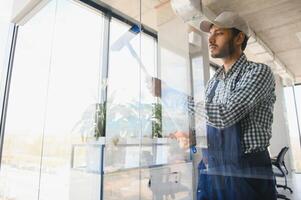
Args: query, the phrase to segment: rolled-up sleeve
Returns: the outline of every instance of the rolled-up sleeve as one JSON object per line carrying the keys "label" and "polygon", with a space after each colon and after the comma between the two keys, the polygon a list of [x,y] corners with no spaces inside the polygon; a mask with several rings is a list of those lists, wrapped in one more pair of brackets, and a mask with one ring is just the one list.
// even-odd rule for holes
{"label": "rolled-up sleeve", "polygon": [[275,82],[273,74],[268,66],[262,64],[250,66],[241,78],[225,103],[217,104],[219,103],[212,103],[206,102],[205,107],[207,119],[208,124],[217,128],[225,128],[230,126],[238,122],[249,113],[251,112],[253,108],[270,95],[275,86]]}

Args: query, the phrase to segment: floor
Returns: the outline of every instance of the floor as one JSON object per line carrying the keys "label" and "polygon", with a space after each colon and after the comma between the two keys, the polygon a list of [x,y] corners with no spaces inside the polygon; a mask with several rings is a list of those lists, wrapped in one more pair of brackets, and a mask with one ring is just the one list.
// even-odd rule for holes
{"label": "floor", "polygon": [[[295,173],[291,173],[288,177],[288,185],[293,191],[292,195],[288,190],[283,190],[285,189],[279,188],[277,189],[278,193],[286,195],[286,197],[290,199],[291,200],[301,200],[301,174],[299,173],[300,174]],[[278,184],[282,184],[284,183],[284,179],[282,178],[277,178],[277,182]]]}

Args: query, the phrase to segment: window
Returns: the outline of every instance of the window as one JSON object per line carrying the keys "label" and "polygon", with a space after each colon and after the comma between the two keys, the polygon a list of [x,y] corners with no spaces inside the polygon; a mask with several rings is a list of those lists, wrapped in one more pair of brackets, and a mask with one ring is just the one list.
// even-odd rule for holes
{"label": "window", "polygon": [[42,151],[43,128],[45,116],[45,110],[48,74],[50,53],[51,35],[53,28],[55,9],[55,4],[53,1],[39,13],[25,26],[20,29],[21,34],[19,34],[15,55],[13,77],[10,90],[10,99],[8,106],[4,136],[4,141],[2,154],[1,167],[0,190],[1,198],[8,199],[22,199],[26,200],[37,199],[38,194],[40,162]]}
{"label": "window", "polygon": [[300,85],[296,86],[285,87],[284,90],[286,103],[287,115],[289,130],[291,148],[293,159],[293,168],[297,171],[295,172],[300,172],[301,170],[301,147],[300,130],[301,124],[300,120],[301,118],[301,114],[300,110],[301,108],[299,103],[297,103],[301,101],[301,86]]}
{"label": "window", "polygon": [[[95,134],[95,118],[96,106],[99,104],[102,72],[102,58],[103,26],[104,16],[68,0],[50,2],[27,23],[19,29],[18,43],[16,48],[12,80],[6,123],[5,135],[2,159],[0,197],[7,199],[25,200],[40,199],[55,199],[60,200],[73,199],[78,194],[78,198],[89,199],[91,193],[82,191],[79,195],[78,186],[87,184],[87,188],[99,187],[100,181],[96,184],[94,179],[99,180],[100,174],[91,178],[91,174],[79,173],[70,166],[71,152],[73,146],[77,147],[84,143]],[[77,149],[78,153],[76,155],[78,160],[86,160],[86,151]]]}
{"label": "window", "polygon": [[[95,1],[52,0],[24,25],[20,27],[15,55],[6,123],[2,162],[2,168],[0,172],[0,199],[30,200],[35,199],[79,200],[84,199],[140,199],[144,195],[147,199],[164,197],[166,192],[173,191],[177,198],[191,199],[192,191],[192,165],[189,151],[180,145],[188,145],[187,140],[176,140],[168,137],[177,131],[188,132],[190,127],[187,108],[187,99],[190,94],[190,75],[187,70],[190,66],[188,42],[187,25],[178,19],[160,24],[152,23],[154,30],[148,26],[139,27],[141,22],[134,21],[141,12],[138,0],[129,10],[133,11],[127,16],[107,10],[105,6],[95,6]],[[128,10],[118,2],[118,7],[115,2],[105,1],[122,10]],[[169,35],[172,28],[180,28],[179,35]],[[146,8],[155,8],[155,2],[147,2]],[[158,194],[162,182],[165,186]],[[93,9],[82,3],[94,5]],[[184,190],[178,191],[179,186]],[[197,65],[203,63],[198,60]]]}
{"label": "window", "polygon": [[11,44],[11,37],[13,34],[13,25],[8,22],[4,20],[0,20],[0,36],[1,34],[0,43],[0,103],[0,114],[2,114],[2,108],[3,104],[2,103],[4,99],[5,86],[6,82],[7,75],[8,71],[7,72],[8,66],[9,48]]}

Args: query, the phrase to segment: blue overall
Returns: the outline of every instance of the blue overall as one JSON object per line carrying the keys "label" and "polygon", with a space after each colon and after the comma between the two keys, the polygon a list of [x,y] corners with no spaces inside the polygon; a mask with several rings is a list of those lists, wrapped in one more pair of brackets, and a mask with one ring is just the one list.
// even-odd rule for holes
{"label": "blue overall", "polygon": [[[207,125],[207,140],[208,144],[207,155],[208,168],[207,169],[203,159],[199,165],[199,176],[197,192],[197,200],[276,200],[276,196],[275,181],[273,176],[271,163],[268,150],[254,153],[246,154],[242,151],[241,142],[242,133],[240,122],[224,129],[220,129]],[[211,102],[214,96],[219,81],[217,79],[208,97],[208,102]]]}

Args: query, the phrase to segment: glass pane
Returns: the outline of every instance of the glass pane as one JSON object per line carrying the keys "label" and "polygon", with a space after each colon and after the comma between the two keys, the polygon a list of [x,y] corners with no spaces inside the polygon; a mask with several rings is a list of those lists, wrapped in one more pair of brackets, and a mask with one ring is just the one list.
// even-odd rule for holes
{"label": "glass pane", "polygon": [[108,140],[120,137],[122,138],[139,137],[140,132],[139,131],[139,87],[139,64],[136,58],[140,55],[136,52],[139,47],[139,36],[134,32],[130,32],[131,26],[113,18],[110,25],[110,42],[108,85],[107,114],[107,123],[106,136]]}
{"label": "glass pane", "polygon": [[[141,23],[143,27],[157,36],[157,45],[156,49],[157,53],[156,81],[152,81],[152,93],[155,98],[155,103],[160,106],[160,110],[161,132],[160,137],[152,140],[153,150],[148,153],[142,151],[141,155],[148,155],[151,158],[153,166],[149,171],[153,180],[150,188],[147,187],[141,183],[141,191],[147,189],[151,190],[151,197],[145,198],[162,199],[170,197],[176,199],[193,199],[193,168],[189,146],[195,142],[196,138],[191,137],[195,130],[198,136],[204,135],[204,125],[203,121],[197,121],[198,127],[193,126],[196,123],[191,111],[193,111],[193,104],[191,100],[203,101],[204,82],[202,55],[192,56],[188,39],[191,31],[191,27],[175,14],[170,1],[161,1],[141,0]],[[178,174],[181,178],[174,182],[168,179],[177,179]],[[145,84],[146,80],[141,79],[141,85]],[[158,87],[161,93],[155,92]],[[141,42],[141,50],[145,49]],[[142,150],[147,146],[143,144]],[[192,78],[192,69],[194,76]]]}
{"label": "glass pane", "polygon": [[[293,158],[292,160],[294,165],[293,168],[296,172],[300,172],[301,170],[301,155],[300,142],[299,127],[301,127],[301,124],[298,125],[298,121],[297,119],[299,119],[299,124],[300,122],[301,117],[300,110],[301,108],[298,103],[299,102],[301,101],[301,87],[299,86],[294,86],[295,96],[294,95],[293,89],[293,85],[289,87],[285,87],[284,89],[287,113],[288,122],[290,138],[291,150]],[[296,108],[294,98],[296,98],[297,106]],[[296,115],[298,115],[298,118],[297,117]]]}
{"label": "glass pane", "polygon": [[114,200],[118,200],[122,199],[127,200],[139,200],[141,199],[139,189],[140,182],[139,169],[134,169],[136,170],[128,170],[120,172],[108,173],[107,172],[104,176],[104,194],[103,199]]}
{"label": "glass pane", "polygon": [[0,43],[0,103],[0,115],[2,112],[2,105],[3,107],[2,101],[3,103],[5,85],[7,73],[8,64],[9,52],[10,43],[9,38],[10,40],[9,35],[12,33],[13,25],[12,25],[7,21],[3,20],[3,22],[0,18],[0,36],[1,34]]}
{"label": "glass pane", "polygon": [[[194,119],[189,110],[192,105],[190,101],[194,96],[197,101],[202,101],[203,84],[202,73],[203,62],[200,55],[193,61],[188,40],[190,28],[183,20],[175,16],[169,1],[165,2],[157,0],[133,0],[129,1],[115,0],[95,1],[103,6],[114,8],[115,14],[106,15],[70,0],[53,1],[19,30],[21,39],[18,44],[11,94],[13,98],[10,103],[7,124],[4,159],[5,163],[0,188],[3,199],[66,199],[78,200],[85,199],[126,199],[130,200],[141,199],[193,199],[193,165],[189,147],[195,138],[190,137],[195,129],[200,137],[204,131],[194,126]],[[13,191],[13,187],[22,188],[13,173],[22,173],[21,177],[27,176],[23,169],[29,170],[26,190]],[[15,138],[31,139],[21,147],[17,146],[19,140],[12,140],[9,135]],[[49,17],[42,23],[34,23],[36,18],[44,15]],[[37,47],[29,42],[42,44],[43,49]],[[20,159],[20,152],[30,152]],[[20,132],[17,137],[12,133],[16,129]],[[201,75],[192,76],[192,70]],[[30,77],[29,81],[22,77]],[[25,192],[32,195],[27,197]],[[16,128],[16,123],[21,125]]]}
{"label": "glass pane", "polygon": [[[190,171],[192,167],[190,163],[186,164],[181,164],[157,167],[155,168],[149,168],[141,169],[140,176],[137,176],[137,170],[127,170],[123,172],[115,173],[109,173],[104,176],[107,181],[104,185],[105,191],[104,199],[116,200],[121,199],[130,200],[141,199],[145,200],[182,199],[187,199],[188,196],[192,200],[192,194],[190,189],[191,185],[192,175]],[[170,190],[166,190],[167,187]]]}
{"label": "glass pane", "polygon": [[[2,91],[3,93],[2,86],[5,78],[6,62],[9,53],[10,43],[9,38],[10,28],[12,25],[10,22],[11,11],[12,5],[12,1],[6,1],[1,3],[0,8],[0,36],[1,34],[0,41],[0,97],[2,97]],[[2,107],[0,107],[0,110],[2,110]],[[3,99],[0,99],[0,103],[1,101]]]}
{"label": "glass pane", "polygon": [[102,148],[101,141],[97,141],[99,136],[96,131],[96,111],[100,108],[102,68],[104,17],[101,13],[97,13],[81,5],[68,0],[59,0],[57,7],[57,11],[51,63],[50,81],[47,102],[42,163],[41,170],[40,199],[46,200],[50,199],[63,200],[70,199],[74,200],[87,199],[91,200],[100,198],[100,188],[101,180],[99,168],[100,157]]}
{"label": "glass pane", "polygon": [[[140,181],[140,171],[141,127],[141,123],[146,123],[151,117],[151,103],[147,105],[141,105],[141,98],[148,98],[148,102],[153,102],[147,94],[140,93],[140,83],[142,71],[140,67],[141,57],[140,48],[141,33],[138,22],[129,23],[126,19],[121,19],[125,17],[128,19],[139,16],[140,0],[122,1],[119,0],[115,1],[109,0],[103,2],[121,12],[120,19],[112,17],[110,23],[109,63],[108,74],[107,113],[106,124],[106,136],[104,176],[103,188],[104,187],[103,199],[113,200],[118,199],[141,200],[139,189]],[[145,131],[145,137],[151,138],[151,123]],[[152,44],[151,39],[148,43]],[[148,65],[146,68],[153,67]]]}
{"label": "glass pane", "polygon": [[[200,147],[205,148],[207,147],[206,130],[206,121],[204,120],[199,112],[202,112],[202,106],[201,102],[204,102],[205,86],[206,82],[205,84],[204,77],[205,77],[204,73],[204,67],[203,58],[202,54],[192,58],[192,63],[193,87],[194,101],[196,102],[195,127],[198,145]],[[210,66],[210,75],[212,70]]]}
{"label": "glass pane", "polygon": [[[192,163],[181,163],[183,164],[168,165],[142,170],[143,174],[141,183],[142,199],[149,200],[156,199],[193,199],[192,195],[193,196],[191,188],[192,173],[191,172],[192,167]],[[150,194],[147,193],[148,190]]]}
{"label": "glass pane", "polygon": [[[299,145],[297,148],[297,137],[296,140],[294,142],[295,148],[292,145],[292,149],[295,149],[295,153],[296,156],[294,158],[297,166],[296,167],[296,171],[298,170],[300,173],[301,169],[301,137],[300,133],[301,123],[301,103],[300,105],[301,99],[301,87],[300,85],[296,85],[294,89],[295,89],[296,105],[297,103],[296,109],[298,117],[299,133]],[[296,133],[296,130],[295,131]],[[296,138],[296,135],[295,136]]]}
{"label": "glass pane", "polygon": [[[158,98],[154,95],[156,91],[153,91],[153,83],[155,77],[156,79],[158,75],[157,64],[157,39],[152,36],[142,32],[140,35],[140,52],[138,52],[140,55],[139,65],[141,74],[140,84],[140,91],[141,95],[140,100],[141,105],[140,106],[140,113],[141,131],[142,137],[145,141],[148,138],[157,138],[162,136],[162,131],[161,120],[157,118],[161,115],[161,109],[160,104],[157,104]],[[158,91],[161,88],[157,88]]]}
{"label": "glass pane", "polygon": [[[136,59],[138,55],[136,52],[139,45],[139,37],[130,31],[131,26],[113,18],[110,24],[110,40],[109,63],[108,86],[107,108],[106,135],[107,143],[106,154],[105,171],[112,171],[123,168],[128,168],[134,165],[138,168],[139,160],[139,141],[138,139],[140,134],[139,109],[139,65]],[[126,161],[126,153],[127,149],[125,144],[129,143],[132,137],[131,145],[137,145],[132,147],[133,155],[133,162],[129,166]],[[116,146],[120,144],[123,146]]]}
{"label": "glass pane", "polygon": [[7,115],[3,150],[2,155],[0,185],[0,199],[29,200],[38,199],[40,169],[45,116],[45,109],[47,98],[47,87],[49,78],[50,56],[51,44],[55,14],[55,1],[53,1],[45,7],[26,24],[19,29],[18,43],[16,49],[9,100]]}

